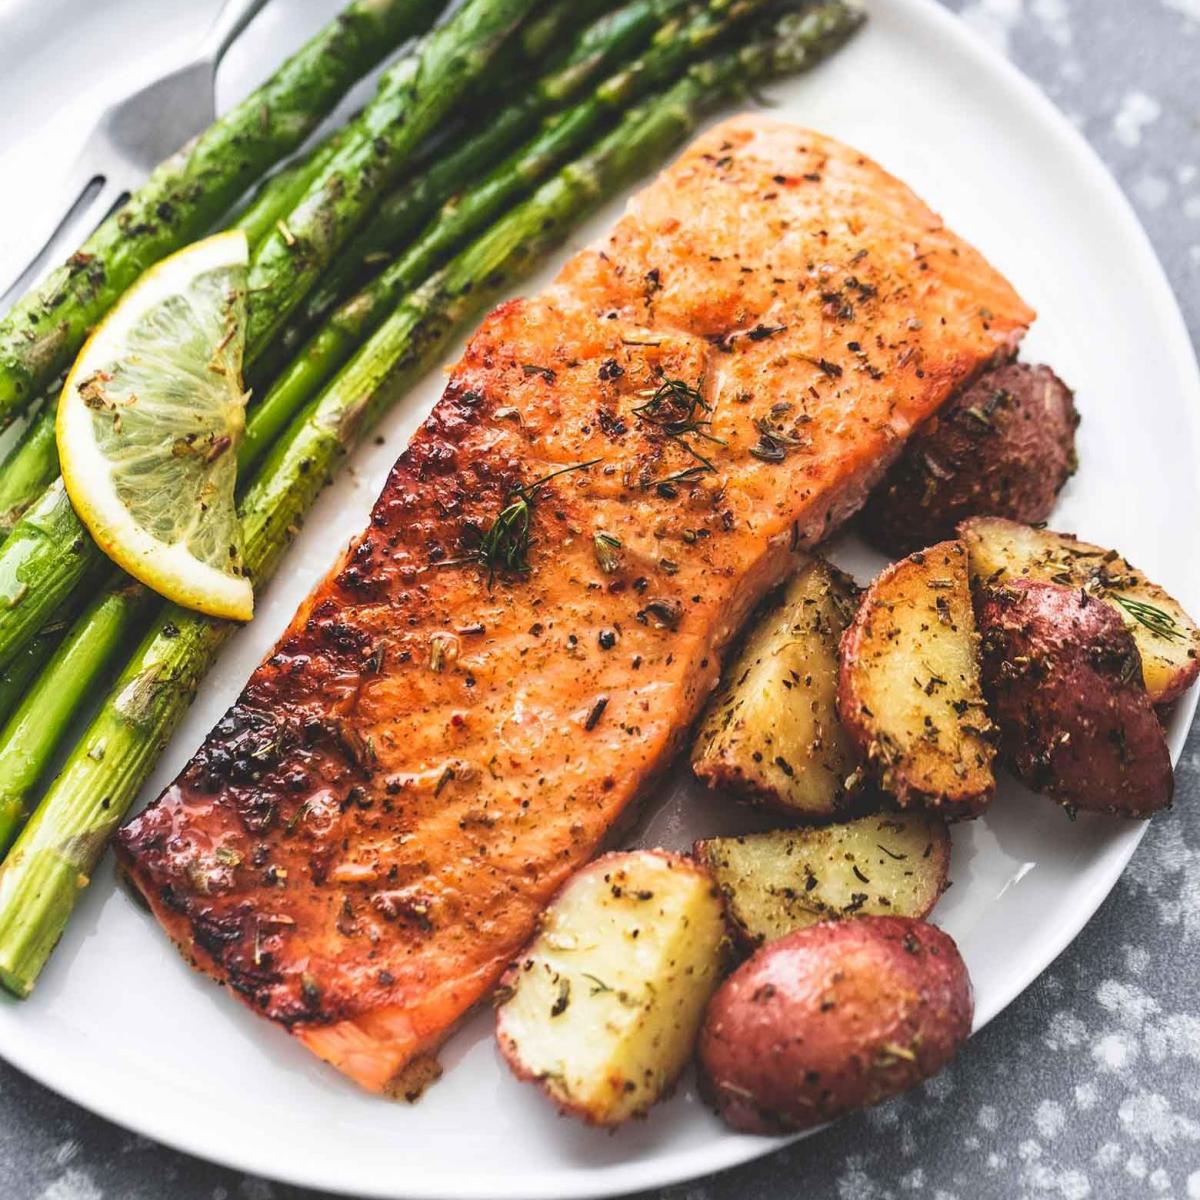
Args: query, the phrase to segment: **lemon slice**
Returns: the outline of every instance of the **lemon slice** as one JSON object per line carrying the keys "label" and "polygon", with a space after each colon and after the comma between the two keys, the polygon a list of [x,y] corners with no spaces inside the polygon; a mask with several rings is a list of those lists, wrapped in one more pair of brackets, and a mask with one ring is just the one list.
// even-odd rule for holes
{"label": "lemon slice", "polygon": [[73,508],[105,554],[130,574],[164,597],[212,616],[246,620],[253,614],[253,588],[243,569],[241,532],[235,505],[237,448],[244,428],[245,394],[242,377],[248,244],[242,231],[229,231],[192,244],[146,271],[90,336],[68,376],[59,402],[56,431],[63,479]]}

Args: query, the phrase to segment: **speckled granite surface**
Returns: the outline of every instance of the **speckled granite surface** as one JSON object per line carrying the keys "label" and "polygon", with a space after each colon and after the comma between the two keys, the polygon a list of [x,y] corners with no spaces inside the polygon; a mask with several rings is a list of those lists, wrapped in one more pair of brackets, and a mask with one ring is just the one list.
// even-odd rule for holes
{"label": "speckled granite surface", "polygon": [[[974,1040],[957,1064],[920,1090],[757,1164],[639,1200],[788,1200],[799,1196],[843,1200],[997,1200],[1155,1197],[1200,1200],[1200,731],[1195,727],[1179,767],[1176,811],[1154,823],[1124,878],[1083,933],[1042,978]],[[944,0],[1042,85],[1096,147],[1133,200],[1166,266],[1196,342],[1200,337],[1200,0]],[[162,1148],[91,1116],[0,1063],[0,1200],[316,1200],[318,1195],[242,1176]]]}

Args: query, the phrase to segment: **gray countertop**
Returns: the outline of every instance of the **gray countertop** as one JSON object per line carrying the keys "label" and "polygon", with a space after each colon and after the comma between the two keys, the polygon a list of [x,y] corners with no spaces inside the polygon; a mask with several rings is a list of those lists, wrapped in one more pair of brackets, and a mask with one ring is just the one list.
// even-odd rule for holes
{"label": "gray countertop", "polygon": [[[1200,1200],[1200,742],[1200,725],[1194,727],[1179,768],[1175,811],[1155,820],[1122,880],[1078,939],[1036,983],[980,1034],[952,1067],[917,1091],[840,1125],[792,1149],[716,1178],[676,1187],[641,1200],[782,1200],[801,1195],[842,1200],[989,1200],[1153,1197]],[[1200,0],[943,0],[1037,80],[1099,151],[1138,208],[1181,301],[1195,343],[1200,335]],[[245,1177],[174,1152],[98,1119],[0,1063],[0,1197],[24,1200],[316,1200],[317,1194]]]}

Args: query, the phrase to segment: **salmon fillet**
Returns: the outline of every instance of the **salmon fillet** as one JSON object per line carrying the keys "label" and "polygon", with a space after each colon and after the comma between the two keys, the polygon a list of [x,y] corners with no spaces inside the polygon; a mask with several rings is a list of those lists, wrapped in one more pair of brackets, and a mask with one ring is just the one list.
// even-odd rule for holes
{"label": "salmon fillet", "polygon": [[[397,461],[369,521],[175,783],[119,834],[118,858],[169,934],[194,963],[367,1089],[413,1093],[434,1071],[435,1049],[520,950],[553,892],[594,853],[617,817],[671,758],[719,673],[722,652],[756,601],[791,570],[796,550],[816,545],[858,507],[913,428],[988,364],[1011,353],[1034,315],[1008,283],[904,186],[851,147],[763,115],[743,115],[710,130],[636,198],[608,237],[573,257],[545,293],[503,304],[480,325],[432,413]],[[480,539],[514,494],[558,469],[590,462],[535,489],[526,571],[494,574],[479,559]]]}

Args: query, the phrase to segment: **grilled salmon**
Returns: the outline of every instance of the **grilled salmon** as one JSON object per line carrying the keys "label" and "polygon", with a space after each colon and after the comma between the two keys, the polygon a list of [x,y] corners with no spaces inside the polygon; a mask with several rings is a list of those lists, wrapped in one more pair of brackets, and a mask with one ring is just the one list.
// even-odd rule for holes
{"label": "grilled salmon", "polygon": [[903,185],[853,148],[775,119],[747,114],[710,129],[633,202],[609,236],[575,256],[543,294],[502,304],[480,326],[432,413],[397,461],[369,521],[174,784],[119,834],[119,860],[170,935],[197,966],[369,1090],[412,1093],[433,1073],[437,1046],[518,953],[546,902],[671,756],[718,676],[723,651],[755,602],[791,570],[796,550],[816,545],[858,507],[913,428],[987,365],[1010,354],[1034,315],[1008,283]]}

